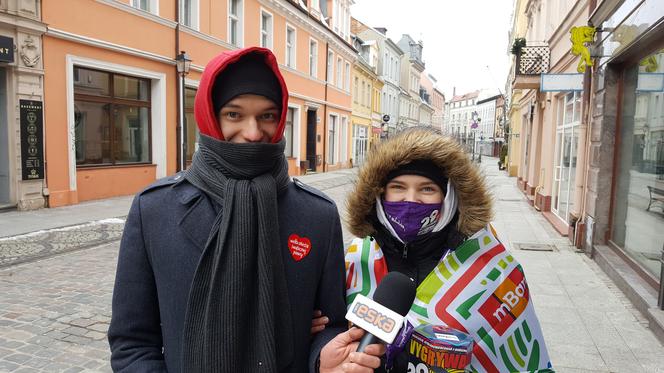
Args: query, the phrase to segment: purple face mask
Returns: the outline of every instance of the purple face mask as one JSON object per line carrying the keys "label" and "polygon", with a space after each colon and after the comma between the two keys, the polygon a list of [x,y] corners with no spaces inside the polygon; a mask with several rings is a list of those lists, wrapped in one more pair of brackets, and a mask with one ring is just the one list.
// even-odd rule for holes
{"label": "purple face mask", "polygon": [[440,213],[442,205],[440,203],[430,204],[419,203],[406,201],[402,202],[394,202],[382,201],[383,206],[387,219],[400,239],[404,242],[409,242],[421,235],[431,232],[440,218]]}

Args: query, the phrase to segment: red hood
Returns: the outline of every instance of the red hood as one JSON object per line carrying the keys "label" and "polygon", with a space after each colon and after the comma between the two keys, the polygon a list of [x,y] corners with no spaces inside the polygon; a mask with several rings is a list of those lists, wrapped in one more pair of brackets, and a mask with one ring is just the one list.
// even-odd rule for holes
{"label": "red hood", "polygon": [[257,47],[251,47],[242,49],[220,53],[208,63],[203,72],[195,99],[194,114],[199,129],[201,133],[220,140],[224,140],[216,115],[212,101],[212,89],[217,76],[228,66],[237,61],[242,57],[249,54],[256,54],[264,56],[266,65],[273,71],[281,86],[282,92],[281,114],[277,130],[272,141],[274,144],[282,139],[284,130],[289,96],[286,84],[279,70],[276,58],[272,52],[268,49]]}

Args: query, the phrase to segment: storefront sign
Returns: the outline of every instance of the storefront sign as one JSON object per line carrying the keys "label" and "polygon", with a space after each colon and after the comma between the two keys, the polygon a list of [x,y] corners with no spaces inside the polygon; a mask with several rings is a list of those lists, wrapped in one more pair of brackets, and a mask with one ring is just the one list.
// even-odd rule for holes
{"label": "storefront sign", "polygon": [[0,62],[4,62],[13,63],[14,61],[14,45],[13,38],[2,36],[0,36]]}
{"label": "storefront sign", "polygon": [[573,74],[541,74],[541,78],[540,91],[544,92],[571,91],[583,91],[583,74]]}
{"label": "storefront sign", "polygon": [[42,101],[20,100],[21,152],[21,156],[22,180],[36,180],[44,178],[44,169],[43,165],[44,161],[43,152],[43,108]]}
{"label": "storefront sign", "polygon": [[636,91],[647,92],[660,92],[664,91],[664,73],[639,73],[638,75],[637,86]]}

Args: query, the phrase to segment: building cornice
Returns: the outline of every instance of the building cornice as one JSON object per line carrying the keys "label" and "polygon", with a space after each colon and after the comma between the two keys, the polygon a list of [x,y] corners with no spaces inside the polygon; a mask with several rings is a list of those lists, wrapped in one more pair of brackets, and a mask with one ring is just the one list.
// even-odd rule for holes
{"label": "building cornice", "polygon": [[85,36],[72,33],[54,28],[48,27],[45,35],[52,37],[75,42],[100,48],[110,50],[143,58],[171,65],[175,65],[175,60],[171,58],[154,53],[144,51],[118,44]]}
{"label": "building cornice", "polygon": [[341,106],[330,102],[301,94],[295,92],[289,91],[289,95],[295,98],[301,99],[303,100],[321,105],[326,105],[329,107],[334,108],[338,110],[349,112],[349,113],[352,112],[352,108],[346,107]]}
{"label": "building cornice", "polygon": [[221,46],[229,50],[235,50],[240,48],[227,42],[221,39],[215,37],[190,28],[183,25],[181,25],[179,29],[182,32],[190,35],[205,41]]}
{"label": "building cornice", "polygon": [[29,33],[37,33],[42,34],[46,32],[47,28],[45,24],[33,19],[24,17],[20,15],[4,12],[0,12],[0,26],[6,26],[15,27],[19,31]]}

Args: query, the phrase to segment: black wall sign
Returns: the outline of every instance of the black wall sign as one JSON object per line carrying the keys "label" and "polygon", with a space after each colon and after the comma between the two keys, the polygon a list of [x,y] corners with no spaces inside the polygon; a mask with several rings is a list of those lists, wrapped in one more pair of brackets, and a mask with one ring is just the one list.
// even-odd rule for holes
{"label": "black wall sign", "polygon": [[21,151],[22,167],[22,180],[34,180],[43,179],[44,172],[43,141],[43,110],[42,101],[20,100]]}
{"label": "black wall sign", "polygon": [[0,62],[4,62],[13,63],[14,61],[14,47],[13,38],[2,36],[0,36]]}

